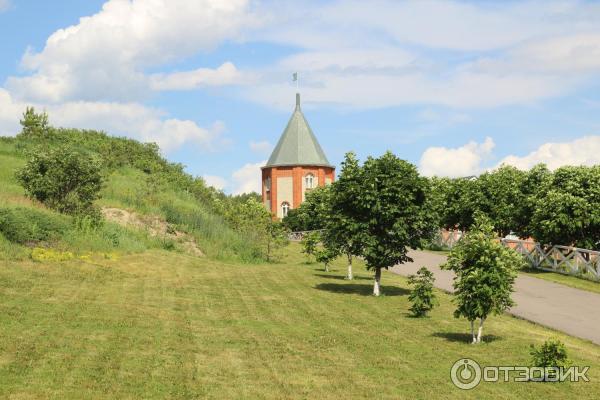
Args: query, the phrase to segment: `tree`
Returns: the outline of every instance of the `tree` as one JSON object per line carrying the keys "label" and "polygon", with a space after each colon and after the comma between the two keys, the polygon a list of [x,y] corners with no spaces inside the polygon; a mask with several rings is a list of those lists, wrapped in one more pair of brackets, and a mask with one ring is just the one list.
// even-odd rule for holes
{"label": "tree", "polygon": [[93,207],[93,202],[99,198],[103,180],[101,170],[101,164],[97,157],[76,150],[67,146],[60,146],[49,150],[45,149],[38,149],[32,152],[24,167],[17,172],[17,178],[29,196],[41,202],[54,209],[67,214],[78,215],[96,215],[97,210]]}
{"label": "tree", "polygon": [[[471,324],[471,332],[474,344],[481,342],[483,324],[490,314],[498,314],[503,312],[514,305],[511,295],[518,269],[524,266],[525,262],[522,256],[501,244],[495,237],[494,229],[488,218],[480,213],[476,216],[474,225],[461,241],[452,249],[446,264],[442,265],[442,269],[451,270],[455,273],[454,283],[455,295],[454,300],[457,306],[454,314],[455,318],[465,317]],[[476,319],[480,320],[477,336],[475,335],[474,324]]]}
{"label": "tree", "polygon": [[361,224],[357,222],[359,215],[354,203],[363,186],[360,180],[360,167],[354,153],[350,152],[346,156],[342,164],[341,172],[337,181],[332,184],[330,191],[328,213],[324,218],[325,228],[322,237],[323,242],[329,247],[334,248],[340,254],[346,255],[348,263],[347,279],[353,280],[352,262],[353,256],[360,255],[361,250],[359,237]]}
{"label": "tree", "polygon": [[448,184],[444,203],[445,209],[442,215],[443,228],[452,229],[457,229],[465,231],[473,224],[475,213],[481,209],[481,205],[484,200],[482,195],[478,187],[476,178],[471,177],[461,178],[452,179]]}
{"label": "tree", "polygon": [[302,248],[302,252],[306,255],[308,264],[312,262],[312,256],[316,253],[320,238],[318,232],[310,232],[305,234],[301,241]]}
{"label": "tree", "polygon": [[280,222],[274,221],[268,210],[253,196],[248,196],[243,204],[236,208],[237,209],[235,225],[240,232],[247,238],[249,242],[257,245],[261,252],[260,256],[264,258],[268,261],[272,261],[276,251],[288,243],[287,234],[286,230]]}
{"label": "tree", "polygon": [[517,216],[513,228],[514,232],[520,237],[525,239],[533,236],[532,224],[531,223],[533,215],[535,211],[537,199],[545,197],[549,186],[548,181],[552,178],[552,174],[545,164],[538,164],[525,173],[525,177],[522,182],[520,190],[523,196],[522,203],[516,205]]}
{"label": "tree", "polygon": [[410,275],[408,278],[408,283],[414,287],[409,296],[409,300],[412,304],[410,309],[414,317],[421,317],[426,316],[429,311],[432,310],[437,303],[436,297],[433,290],[433,285],[435,281],[435,278],[432,272],[425,267],[423,267],[418,270],[416,275]]}
{"label": "tree", "polygon": [[519,209],[525,201],[525,197],[522,190],[527,174],[512,166],[503,165],[494,171],[482,173],[476,180],[478,191],[481,195],[480,199],[479,210],[486,214],[490,219],[500,237],[504,237],[509,234],[518,227],[520,218]]}
{"label": "tree", "polygon": [[334,248],[332,248],[326,245],[324,245],[316,250],[315,255],[316,261],[324,264],[324,270],[329,273],[329,264],[339,256],[339,252]]}
{"label": "tree", "polygon": [[361,189],[354,194],[351,205],[356,210],[352,217],[353,232],[356,232],[357,245],[368,269],[374,271],[374,296],[380,296],[380,286],[381,270],[412,260],[407,253],[409,248],[421,248],[421,239],[431,237],[434,231],[433,221],[426,208],[426,195],[428,188],[427,180],[419,175],[415,166],[398,158],[389,151],[379,158],[369,157],[360,169],[358,179],[361,184]]}
{"label": "tree", "polygon": [[540,189],[534,203],[534,210],[531,219],[531,232],[536,240],[544,244],[570,245],[590,249],[600,249],[600,166],[586,167],[565,166],[557,169],[551,176],[542,183],[544,187]]}
{"label": "tree", "polygon": [[282,221],[289,229],[296,232],[305,231],[321,230],[324,228],[326,219],[329,213],[329,202],[330,190],[327,185],[326,187],[318,187],[307,192],[305,200],[298,208],[289,211],[287,216]]}
{"label": "tree", "polygon": [[22,129],[20,136],[26,138],[42,138],[47,137],[50,129],[48,121],[48,116],[45,112],[41,113],[36,113],[34,107],[27,107],[20,122]]}

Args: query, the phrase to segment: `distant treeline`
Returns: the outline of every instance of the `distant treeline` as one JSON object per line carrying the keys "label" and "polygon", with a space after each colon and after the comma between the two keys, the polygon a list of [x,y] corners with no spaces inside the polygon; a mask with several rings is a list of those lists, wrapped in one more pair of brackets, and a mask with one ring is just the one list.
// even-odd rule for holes
{"label": "distant treeline", "polygon": [[[544,244],[560,244],[592,249],[600,249],[600,166],[563,166],[551,172],[545,165],[540,164],[527,171],[504,165],[495,170],[484,173],[477,177],[459,178],[430,178],[427,203],[431,214],[440,228],[468,231],[473,224],[475,215],[479,212],[488,216],[499,235],[504,236],[512,233],[522,238],[532,238]],[[328,197],[319,191],[307,196],[307,201],[298,209],[292,210],[284,222],[291,230],[309,230],[320,229],[323,219],[318,217],[319,204]]]}

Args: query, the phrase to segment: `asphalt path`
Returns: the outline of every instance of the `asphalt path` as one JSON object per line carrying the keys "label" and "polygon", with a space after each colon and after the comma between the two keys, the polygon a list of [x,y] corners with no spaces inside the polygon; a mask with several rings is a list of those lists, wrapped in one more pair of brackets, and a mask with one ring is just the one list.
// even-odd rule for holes
{"label": "asphalt path", "polygon": [[[517,305],[508,310],[511,314],[566,333],[578,337],[589,340],[600,345],[600,294],[573,288],[522,274],[515,280],[515,291],[512,296]],[[435,284],[438,288],[449,292],[453,291],[452,283],[454,272],[442,270],[438,267],[446,261],[446,256],[426,251],[412,251],[408,254],[415,261],[394,267],[390,271],[397,274],[405,276],[416,273],[418,269],[424,266],[434,273],[436,280]]]}

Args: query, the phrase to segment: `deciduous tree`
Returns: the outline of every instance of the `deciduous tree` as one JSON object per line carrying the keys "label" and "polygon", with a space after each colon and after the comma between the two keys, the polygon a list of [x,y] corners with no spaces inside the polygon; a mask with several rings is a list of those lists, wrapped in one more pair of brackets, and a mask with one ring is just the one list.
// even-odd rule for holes
{"label": "deciduous tree", "polygon": [[415,166],[388,152],[379,158],[368,158],[359,171],[359,181],[362,185],[360,190],[356,192],[352,204],[356,211],[353,217],[354,228],[357,233],[357,244],[369,270],[375,270],[374,295],[380,296],[381,270],[412,260],[407,254],[409,248],[420,248],[422,239],[431,236],[434,230],[431,216],[427,213],[426,200],[428,185],[426,178],[420,177]]}
{"label": "deciduous tree", "polygon": [[[480,343],[484,323],[490,314],[498,314],[503,312],[514,305],[511,295],[518,269],[524,265],[524,258],[513,250],[502,245],[496,238],[493,226],[487,217],[479,213],[474,225],[461,241],[453,248],[443,269],[452,270],[455,274],[454,283],[455,295],[454,300],[457,306],[454,314],[456,318],[465,317],[471,324],[472,343]],[[474,324],[477,319],[481,322],[476,336]]]}

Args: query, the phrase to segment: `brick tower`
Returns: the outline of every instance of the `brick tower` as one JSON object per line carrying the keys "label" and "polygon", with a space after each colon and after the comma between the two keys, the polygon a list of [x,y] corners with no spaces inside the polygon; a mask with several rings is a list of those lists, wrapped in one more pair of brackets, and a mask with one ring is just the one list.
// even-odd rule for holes
{"label": "brick tower", "polygon": [[288,211],[297,207],[304,201],[306,192],[318,186],[324,186],[333,183],[335,169],[329,162],[301,110],[300,103],[300,94],[296,93],[296,107],[287,125],[267,163],[262,169],[262,196],[264,204],[273,215],[280,219],[286,216]]}

